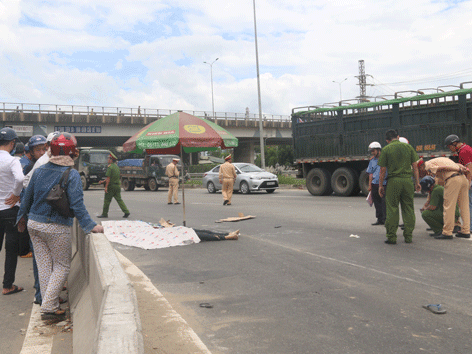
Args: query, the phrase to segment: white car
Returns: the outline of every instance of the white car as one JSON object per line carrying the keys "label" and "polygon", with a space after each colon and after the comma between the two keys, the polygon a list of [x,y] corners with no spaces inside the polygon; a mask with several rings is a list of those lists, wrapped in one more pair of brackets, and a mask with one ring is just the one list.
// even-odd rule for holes
{"label": "white car", "polygon": [[[273,193],[279,186],[278,179],[276,175],[265,171],[253,164],[247,163],[233,163],[236,169],[237,177],[233,187],[234,191],[239,191],[244,194],[247,194],[251,192],[264,190],[268,193]],[[214,193],[218,190],[222,190],[222,186],[219,181],[219,170],[221,165],[219,165],[204,174],[202,181],[203,186],[205,186],[209,193]]]}

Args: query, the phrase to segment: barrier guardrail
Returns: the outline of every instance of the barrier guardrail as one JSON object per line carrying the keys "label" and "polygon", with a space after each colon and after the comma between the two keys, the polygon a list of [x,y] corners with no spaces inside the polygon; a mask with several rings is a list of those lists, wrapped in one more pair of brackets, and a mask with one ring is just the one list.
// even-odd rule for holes
{"label": "barrier guardrail", "polygon": [[[121,107],[87,106],[45,104],[23,103],[16,103],[2,102],[0,106],[3,113],[17,113],[21,114],[27,113],[61,115],[104,116],[109,116],[118,117],[122,116],[130,117],[161,118],[179,111],[179,110],[164,109]],[[215,112],[215,116],[212,118],[212,112],[205,111],[180,110],[181,111],[210,120],[220,119],[243,120],[259,120],[259,114],[228,112]],[[290,115],[283,115],[263,114],[263,120],[268,121],[291,121]]]}

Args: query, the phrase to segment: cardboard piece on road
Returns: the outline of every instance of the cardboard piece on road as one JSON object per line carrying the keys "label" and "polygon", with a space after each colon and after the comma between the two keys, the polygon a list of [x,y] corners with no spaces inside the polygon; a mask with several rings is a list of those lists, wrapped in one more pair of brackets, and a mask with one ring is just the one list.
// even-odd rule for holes
{"label": "cardboard piece on road", "polygon": [[256,217],[257,216],[252,216],[250,215],[246,216],[245,217],[243,213],[238,213],[238,217],[230,217],[225,219],[221,219],[214,222],[216,223],[227,222],[235,222],[243,220],[252,219]]}
{"label": "cardboard piece on road", "polygon": [[161,218],[159,222],[161,226],[166,227],[173,227],[176,225],[172,223],[171,224],[170,220],[166,221],[166,220],[163,219],[165,218]]}

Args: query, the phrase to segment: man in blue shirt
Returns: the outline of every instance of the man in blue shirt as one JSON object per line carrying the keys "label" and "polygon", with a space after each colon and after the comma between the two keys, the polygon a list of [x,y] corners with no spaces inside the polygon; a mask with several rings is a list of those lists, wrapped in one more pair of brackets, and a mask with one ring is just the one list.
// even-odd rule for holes
{"label": "man in blue shirt", "polygon": [[[369,150],[372,156],[366,171],[369,175],[369,185],[368,189],[371,193],[373,202],[376,210],[377,221],[371,225],[384,225],[386,218],[386,210],[385,197],[381,197],[379,193],[379,188],[380,166],[378,166],[378,160],[380,156],[381,152],[381,147],[380,143],[376,142],[372,142],[369,146]],[[384,186],[387,184],[386,177],[384,181]]]}

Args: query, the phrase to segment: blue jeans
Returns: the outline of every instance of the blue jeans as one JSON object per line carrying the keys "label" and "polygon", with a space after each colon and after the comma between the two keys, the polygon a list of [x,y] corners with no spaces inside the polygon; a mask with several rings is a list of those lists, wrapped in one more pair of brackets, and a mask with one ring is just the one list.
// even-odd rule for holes
{"label": "blue jeans", "polygon": [[34,252],[33,245],[30,238],[30,249],[33,254],[33,266],[34,282],[35,294],[34,296],[36,301],[40,304],[42,303],[42,299],[40,289],[39,278],[37,265]]}

